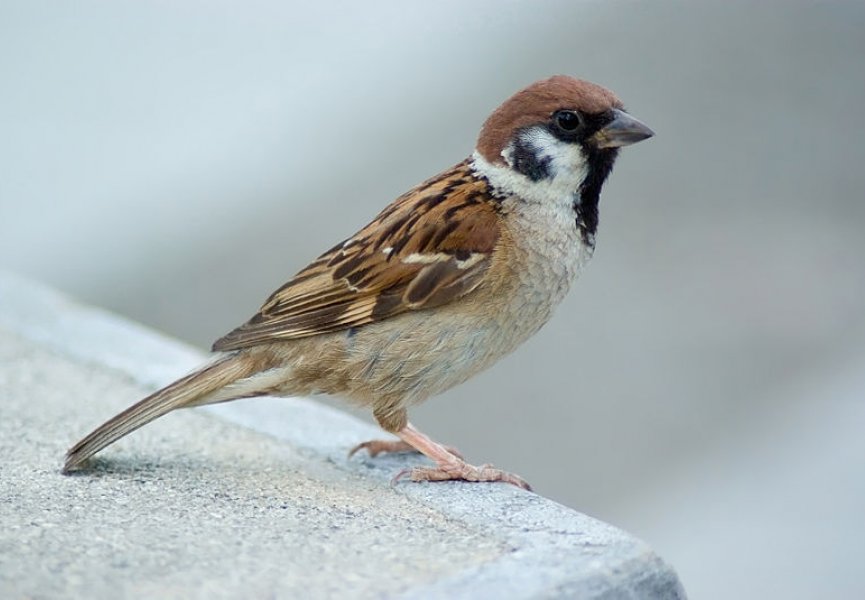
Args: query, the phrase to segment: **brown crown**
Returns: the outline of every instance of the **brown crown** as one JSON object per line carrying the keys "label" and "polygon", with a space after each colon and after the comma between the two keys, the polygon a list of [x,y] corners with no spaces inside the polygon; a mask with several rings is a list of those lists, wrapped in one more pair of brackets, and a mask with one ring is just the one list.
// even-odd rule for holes
{"label": "brown crown", "polygon": [[589,114],[601,113],[612,108],[622,108],[622,104],[616,95],[608,89],[591,82],[562,75],[558,75],[536,82],[517,92],[496,109],[485,122],[480,132],[477,144],[477,151],[489,162],[502,162],[501,152],[510,140],[516,130],[548,121],[551,115],[558,110],[576,110]]}

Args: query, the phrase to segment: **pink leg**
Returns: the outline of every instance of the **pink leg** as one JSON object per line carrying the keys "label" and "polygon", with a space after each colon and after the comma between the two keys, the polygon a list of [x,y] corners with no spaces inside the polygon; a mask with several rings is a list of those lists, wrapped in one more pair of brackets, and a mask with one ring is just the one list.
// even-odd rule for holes
{"label": "pink leg", "polygon": [[[361,450],[366,450],[370,457],[375,457],[380,454],[389,453],[420,453],[418,449],[407,442],[402,440],[371,440],[359,444],[353,447],[349,452],[348,457],[350,458],[356,453]],[[463,456],[459,450],[451,446],[444,446],[445,450],[461,460]]]}
{"label": "pink leg", "polygon": [[455,456],[447,448],[436,442],[415,428],[411,423],[407,423],[405,427],[395,433],[406,443],[435,462],[437,467],[417,467],[405,470],[397,474],[393,481],[398,480],[404,476],[409,474],[412,481],[436,481],[459,480],[478,482],[491,482],[502,481],[529,490],[531,489],[528,483],[518,476],[495,468],[490,465],[476,466],[468,464],[460,457]]}

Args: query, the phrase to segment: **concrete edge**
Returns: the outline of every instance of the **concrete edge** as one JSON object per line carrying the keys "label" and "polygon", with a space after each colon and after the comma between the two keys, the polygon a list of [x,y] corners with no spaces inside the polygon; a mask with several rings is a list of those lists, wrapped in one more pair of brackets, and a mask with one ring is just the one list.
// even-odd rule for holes
{"label": "concrete edge", "polygon": [[[592,598],[686,598],[677,574],[647,544],[618,529],[535,494],[504,485],[437,484],[399,485],[396,489],[417,502],[467,526],[488,530],[499,536],[513,551],[494,561],[411,591],[411,598],[475,598],[481,590],[486,597],[573,596]],[[0,327],[78,361],[101,365],[117,371],[152,390],[192,370],[206,360],[206,355],[195,348],[102,309],[81,305],[59,292],[16,275],[0,271]],[[363,474],[389,483],[394,471],[410,462],[397,456],[375,461],[346,459],[346,450],[357,442],[383,435],[378,429],[347,414],[304,398],[250,400],[202,408],[218,417],[281,440],[306,453],[353,472],[363,469]],[[63,457],[57,456],[58,471]],[[314,421],[316,428],[303,426]]]}

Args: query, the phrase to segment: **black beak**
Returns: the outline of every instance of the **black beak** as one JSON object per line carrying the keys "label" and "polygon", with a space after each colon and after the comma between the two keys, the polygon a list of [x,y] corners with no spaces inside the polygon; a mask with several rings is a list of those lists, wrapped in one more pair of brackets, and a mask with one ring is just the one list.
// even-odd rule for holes
{"label": "black beak", "polygon": [[630,145],[654,136],[654,132],[646,125],[623,111],[616,109],[612,109],[614,119],[593,135],[592,138],[598,148],[612,148]]}

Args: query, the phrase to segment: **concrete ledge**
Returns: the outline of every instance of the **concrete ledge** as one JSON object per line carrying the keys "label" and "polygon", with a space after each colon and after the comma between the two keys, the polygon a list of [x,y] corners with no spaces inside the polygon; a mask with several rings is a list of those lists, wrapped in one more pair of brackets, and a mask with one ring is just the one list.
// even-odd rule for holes
{"label": "concrete ledge", "polygon": [[198,351],[104,311],[78,305],[58,293],[11,275],[0,273],[0,392],[2,396],[0,491],[0,597],[189,597],[632,598],[685,598],[676,573],[644,543],[619,530],[539,496],[506,485],[445,483],[390,485],[394,471],[424,460],[418,457],[346,458],[347,448],[382,432],[345,414],[305,399],[260,399],[173,413],[104,451],[90,472],[69,478],[58,474],[65,449],[93,426],[156,387],[190,370],[205,358]]}

